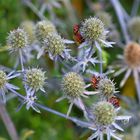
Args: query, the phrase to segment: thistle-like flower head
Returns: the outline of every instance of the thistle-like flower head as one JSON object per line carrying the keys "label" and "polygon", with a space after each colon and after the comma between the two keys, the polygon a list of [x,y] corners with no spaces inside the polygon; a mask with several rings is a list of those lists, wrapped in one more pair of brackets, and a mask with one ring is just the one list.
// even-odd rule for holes
{"label": "thistle-like flower head", "polygon": [[69,54],[70,49],[66,48],[65,44],[70,44],[74,42],[72,41],[66,40],[61,38],[61,36],[56,33],[49,33],[46,37],[46,39],[44,41],[43,46],[39,51],[37,58],[40,58],[43,54],[47,52],[50,58],[51,59],[56,61],[58,57],[69,59],[71,58],[70,53]]}
{"label": "thistle-like flower head", "polygon": [[107,78],[101,78],[103,79],[99,80],[99,82],[97,86],[99,91],[102,96],[106,98],[110,98],[112,96],[114,96],[112,95],[116,92],[115,89],[115,84],[113,83],[114,82]]}
{"label": "thistle-like flower head", "polygon": [[57,102],[58,102],[66,98],[70,101],[70,104],[67,114],[68,117],[70,113],[73,105],[75,104],[76,106],[85,112],[85,107],[81,98],[83,95],[83,97],[87,97],[87,95],[91,95],[96,94],[91,91],[86,91],[86,88],[90,86],[89,85],[85,85],[85,83],[83,79],[78,73],[74,72],[70,72],[66,74],[63,78],[61,84],[61,88],[64,94],[63,96],[58,99],[57,98]]}
{"label": "thistle-like flower head", "polygon": [[120,121],[124,120],[129,121],[129,119],[132,117],[128,116],[118,116],[118,112],[119,108],[117,109],[110,103],[106,101],[101,101],[97,103],[93,108],[93,112],[94,124],[91,124],[91,127],[88,127],[92,130],[94,130],[94,132],[88,139],[88,140],[92,140],[96,138],[102,140],[103,140],[103,139],[105,133],[107,135],[107,139],[110,140],[111,140],[111,137],[118,140],[121,140],[117,134],[115,134],[116,130],[114,129],[117,129],[121,131],[125,131],[117,124],[119,120]]}
{"label": "thistle-like flower head", "polygon": [[93,17],[90,18],[85,20],[82,24],[80,30],[81,35],[82,33],[83,38],[89,40],[94,41],[99,39],[103,37],[104,35],[104,25],[103,23],[100,19]]}
{"label": "thistle-like flower head", "polygon": [[80,75],[74,72],[70,72],[68,73],[63,77],[62,84],[62,89],[65,95],[69,98],[77,98],[83,94],[85,90],[85,85],[84,81]]}
{"label": "thistle-like flower head", "polygon": [[11,51],[17,51],[17,50],[25,48],[28,44],[28,37],[26,32],[22,29],[18,28],[18,29],[11,31],[9,35],[7,40],[7,44],[10,48]]}
{"label": "thistle-like flower head", "polygon": [[45,44],[44,45],[48,46],[46,47],[46,51],[50,53],[52,57],[53,55],[54,57],[58,55],[61,55],[63,52],[65,48],[65,45],[60,35],[56,34],[52,33],[54,34],[48,34],[46,39],[45,40]]}
{"label": "thistle-like flower head", "polygon": [[86,46],[90,46],[91,49],[94,45],[101,53],[101,46],[112,47],[112,44],[114,44],[114,42],[109,42],[106,40],[108,31],[106,31],[104,27],[104,23],[98,18],[94,17],[91,17],[85,20],[85,21],[81,23],[80,27],[79,32],[83,38],[84,40],[85,41],[81,44],[80,44],[79,48],[85,47]]}
{"label": "thistle-like flower head", "polygon": [[30,88],[33,90],[38,91],[40,88],[43,92],[44,91],[43,86],[44,86],[46,77],[45,76],[45,71],[44,73],[41,69],[33,68],[28,70],[27,69],[25,76],[25,81],[29,87]]}
{"label": "thistle-like flower head", "polygon": [[35,33],[37,40],[42,44],[44,41],[46,37],[49,33],[55,33],[56,31],[56,29],[54,25],[52,25],[54,24],[49,21],[42,20],[44,21],[41,21],[36,24]]}
{"label": "thistle-like flower head", "polygon": [[104,125],[107,126],[105,125],[110,125],[115,121],[116,113],[114,106],[110,103],[105,101],[104,101],[97,103],[97,104],[94,109],[94,112],[96,123],[102,126]]}

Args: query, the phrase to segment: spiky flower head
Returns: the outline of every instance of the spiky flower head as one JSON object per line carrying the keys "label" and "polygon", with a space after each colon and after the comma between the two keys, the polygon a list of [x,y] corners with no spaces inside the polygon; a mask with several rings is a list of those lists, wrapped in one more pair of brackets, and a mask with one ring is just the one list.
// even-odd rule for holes
{"label": "spiky flower head", "polygon": [[88,40],[93,41],[97,40],[101,38],[105,38],[103,37],[104,35],[104,26],[103,22],[99,19],[95,17],[91,17],[91,18],[85,20],[82,24],[80,28],[80,33],[82,34],[83,38]]}
{"label": "spiky flower head", "polygon": [[56,29],[52,22],[43,20],[44,21],[41,21],[36,24],[35,33],[37,40],[41,43],[43,43],[45,39],[49,33],[55,33],[56,31]]}
{"label": "spiky flower head", "polygon": [[22,29],[18,28],[18,29],[11,31],[8,37],[7,41],[7,45],[10,47],[11,51],[17,51],[17,50],[25,48],[28,44],[28,37],[26,32]]}
{"label": "spiky flower head", "polygon": [[63,52],[65,48],[65,45],[60,35],[59,35],[55,33],[52,33],[48,34],[46,39],[45,40],[44,45],[46,46],[45,50],[46,48],[46,51],[50,53],[52,57],[53,55],[54,57],[58,55],[61,55]]}
{"label": "spiky flower head", "polygon": [[109,28],[112,24],[111,14],[110,16],[107,12],[99,11],[101,12],[97,12],[96,16],[104,23],[105,27]]}
{"label": "spiky flower head", "polygon": [[29,33],[28,34],[30,44],[31,43],[35,40],[35,35],[34,31],[35,27],[34,23],[31,21],[23,21],[20,26],[21,28],[25,30],[25,32]]}
{"label": "spiky flower head", "polygon": [[116,113],[114,106],[110,103],[105,101],[100,101],[102,102],[98,102],[95,107],[93,112],[95,116],[95,120],[97,124],[103,126],[110,125],[115,121]]}
{"label": "spiky flower head", "polygon": [[124,51],[124,57],[126,62],[130,67],[134,68],[140,66],[140,45],[134,42],[129,43],[125,48]]}
{"label": "spiky flower head", "polygon": [[113,97],[113,95],[115,92],[115,86],[113,82],[109,79],[108,78],[104,78],[100,80],[98,84],[98,88],[102,96],[103,94],[103,97],[108,98],[110,98],[112,95]]}
{"label": "spiky flower head", "polygon": [[80,75],[74,72],[70,72],[68,73],[63,77],[62,84],[62,89],[65,95],[68,97],[73,98],[71,99],[77,98],[83,94],[85,90],[85,85],[84,81]]}
{"label": "spiky flower head", "polygon": [[7,82],[7,77],[5,72],[1,70],[0,71],[0,88],[3,88],[4,86]]}
{"label": "spiky flower head", "polygon": [[45,71],[44,73],[41,69],[33,68],[28,70],[27,71],[25,75],[26,81],[26,82],[29,86],[31,88],[37,91],[37,90],[42,89],[45,83],[46,76],[45,78]]}
{"label": "spiky flower head", "polygon": [[131,19],[130,20],[128,23],[128,28],[130,33],[134,39],[140,39],[140,17],[134,17]]}

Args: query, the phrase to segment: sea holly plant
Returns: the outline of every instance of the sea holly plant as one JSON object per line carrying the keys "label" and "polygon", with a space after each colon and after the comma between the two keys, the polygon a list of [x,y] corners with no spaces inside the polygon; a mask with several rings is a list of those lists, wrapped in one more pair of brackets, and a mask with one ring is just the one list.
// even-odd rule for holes
{"label": "sea holly plant", "polygon": [[[41,109],[72,121],[81,127],[87,129],[91,129],[93,133],[88,139],[89,140],[97,139],[98,140],[105,140],[106,136],[108,140],[114,139],[119,140],[123,139],[118,133],[119,131],[123,131],[124,121],[130,121],[131,115],[123,114],[124,110],[122,109],[118,98],[119,92],[114,81],[113,78],[106,74],[103,68],[102,52],[104,48],[110,49],[110,47],[114,47],[115,42],[108,41],[108,35],[109,31],[106,30],[107,27],[99,17],[102,16],[98,12],[97,16],[90,17],[84,20],[79,24],[74,25],[74,39],[75,41],[67,39],[57,31],[57,27],[50,21],[44,18],[39,21],[35,25],[31,22],[24,22],[20,27],[10,32],[7,38],[7,43],[10,53],[17,55],[16,60],[16,66],[14,66],[9,74],[1,69],[0,72],[0,101],[6,103],[6,93],[11,92],[19,98],[21,102],[21,104],[18,110],[25,105],[27,110],[32,109],[41,115]],[[118,55],[121,59],[121,63],[119,63],[119,71],[115,73],[115,77],[126,71],[124,78],[120,84],[122,88],[132,72],[134,76],[139,98],[140,98],[139,80],[140,64],[139,60],[140,56],[139,34],[138,31],[135,35],[131,33],[131,38],[125,35],[125,39],[126,47],[123,48],[124,52],[123,56]],[[62,113],[46,106],[45,103],[40,104],[39,94],[42,93],[43,96],[47,96],[49,88],[48,86],[50,77],[46,76],[49,70],[44,67],[39,63],[46,58],[42,56],[45,56],[55,64],[60,62],[55,65],[55,69],[59,74],[61,80],[60,87],[59,97],[56,102],[66,99],[70,102],[67,113],[66,112]],[[121,7],[118,0],[110,0],[113,6],[115,2],[117,6],[116,11],[119,16],[118,9],[121,10],[124,15],[123,19],[120,23],[123,30],[123,34],[126,35],[126,27],[124,30],[124,25],[126,18],[128,21],[125,10]],[[76,106],[83,114],[83,119],[72,116],[72,106]],[[25,93],[21,94],[21,89],[11,83],[11,79],[19,78],[24,92]],[[129,32],[132,32],[136,22],[140,22],[137,16],[128,26]],[[38,67],[30,65],[27,60],[31,58],[38,63]],[[74,53],[71,46],[77,47],[77,53]],[[33,26],[31,33],[26,27],[30,27]],[[116,67],[116,65],[111,67],[113,71]],[[57,79],[57,74],[52,76]],[[88,105],[87,101],[93,102]],[[105,17],[110,15],[104,14]],[[97,64],[99,68],[95,68]],[[61,67],[56,67],[61,64]],[[55,92],[55,85],[53,85]],[[93,66],[91,68],[89,64]],[[61,103],[55,103],[60,105]]]}

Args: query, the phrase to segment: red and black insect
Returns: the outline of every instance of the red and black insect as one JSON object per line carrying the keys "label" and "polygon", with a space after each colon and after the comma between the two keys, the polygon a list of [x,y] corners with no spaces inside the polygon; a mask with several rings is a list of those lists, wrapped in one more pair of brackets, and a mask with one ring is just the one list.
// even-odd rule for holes
{"label": "red and black insect", "polygon": [[109,102],[116,108],[120,107],[120,103],[119,99],[115,96],[111,97],[108,101]]}
{"label": "red and black insect", "polygon": [[79,24],[75,24],[73,27],[73,31],[74,35],[73,37],[75,41],[79,44],[82,44],[80,43],[84,42],[84,38],[82,36],[79,31],[80,27],[80,25]]}
{"label": "red and black insect", "polygon": [[92,87],[96,89],[98,88],[98,84],[101,79],[101,77],[99,76],[93,75],[92,79],[91,80]]}

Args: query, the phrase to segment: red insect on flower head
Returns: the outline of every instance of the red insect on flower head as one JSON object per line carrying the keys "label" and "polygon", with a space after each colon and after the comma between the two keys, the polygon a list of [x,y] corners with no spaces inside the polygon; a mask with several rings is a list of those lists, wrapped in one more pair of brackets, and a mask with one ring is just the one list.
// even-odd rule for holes
{"label": "red insect on flower head", "polygon": [[101,77],[99,76],[93,75],[92,79],[91,80],[92,87],[96,89],[98,88],[98,84],[101,79]]}
{"label": "red insect on flower head", "polygon": [[75,41],[79,44],[82,44],[80,43],[84,42],[84,38],[82,36],[79,31],[80,27],[80,25],[79,24],[75,24],[73,27],[73,31],[74,35],[73,37]]}
{"label": "red insect on flower head", "polygon": [[73,26],[73,30],[75,36],[79,31],[79,27],[80,28],[79,24],[76,24]]}
{"label": "red insect on flower head", "polygon": [[120,107],[120,103],[119,99],[115,96],[111,97],[108,101],[109,102],[116,108]]}

